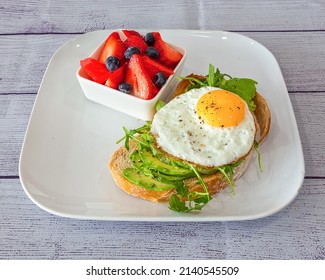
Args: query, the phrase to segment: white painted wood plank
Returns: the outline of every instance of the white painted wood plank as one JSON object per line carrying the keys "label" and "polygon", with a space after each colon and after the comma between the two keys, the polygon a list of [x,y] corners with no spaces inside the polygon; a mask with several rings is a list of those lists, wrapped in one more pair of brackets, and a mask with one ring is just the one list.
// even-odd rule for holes
{"label": "white painted wood plank", "polygon": [[[280,33],[249,33],[245,32],[242,34],[252,38],[260,42],[272,52],[278,61],[287,85],[289,91],[325,91],[325,80],[320,73],[325,73],[325,32]],[[51,58],[57,49],[67,41],[77,35],[51,35],[32,35],[0,36],[0,56],[2,59],[0,66],[0,75],[1,81],[0,94],[7,93],[36,93],[39,87],[42,77]]]}
{"label": "white painted wood plank", "polygon": [[306,180],[297,198],[286,208],[272,216],[257,220],[249,221],[224,223],[216,222],[195,223],[113,222],[76,220],[58,217],[48,213],[34,205],[25,194],[21,187],[18,179],[14,180],[0,180],[0,211],[2,215],[0,222],[0,237],[1,258],[22,259],[97,259],[101,258],[108,259],[209,259],[325,259],[325,208],[324,204],[325,196],[325,180]]}
{"label": "white painted wood plank", "polygon": [[38,89],[47,66],[51,58],[57,49],[67,41],[77,36],[75,35],[45,35],[41,36],[33,35],[29,36],[19,35],[17,36],[0,36],[0,57],[2,58],[2,62],[0,65],[0,74],[1,82],[0,93],[36,93]]}
{"label": "white painted wood plank", "polygon": [[160,1],[145,0],[124,2],[119,0],[103,1],[94,1],[90,2],[85,0],[75,1],[71,0],[45,1],[17,1],[3,0],[1,4],[0,33],[48,33],[75,32],[82,33],[101,29],[122,28],[166,28],[189,29],[206,29],[246,31],[253,30],[316,30],[325,29],[325,6],[323,0],[269,1],[252,0],[248,1],[237,0],[233,1],[222,0],[190,1],[176,1],[172,0]]}
{"label": "white painted wood plank", "polygon": [[25,133],[36,95],[24,94],[26,95],[0,95],[0,170],[0,176],[17,176],[18,174],[19,157],[24,138]]}
{"label": "white painted wood plank", "polygon": [[[300,93],[291,94],[291,100],[295,114],[302,143],[305,158],[306,170],[306,176],[325,176],[324,162],[325,152],[325,128],[323,118],[323,114],[325,111],[325,92],[314,93],[310,92]],[[0,162],[0,176],[18,176],[18,165],[20,152],[27,126],[28,121],[36,95],[18,94],[20,95],[0,95]]]}
{"label": "white painted wood plank", "polygon": [[325,92],[315,93],[306,92],[304,93],[295,93],[290,96],[294,111],[302,144],[305,160],[306,176],[312,176],[316,177],[320,176],[325,177],[325,126],[324,122],[325,102]]}
{"label": "white painted wood plank", "polygon": [[325,80],[322,73],[325,73],[325,32],[271,33],[248,33],[244,32],[243,35],[246,35],[258,41],[271,51],[277,60],[282,72],[289,91],[324,91],[325,87]]}

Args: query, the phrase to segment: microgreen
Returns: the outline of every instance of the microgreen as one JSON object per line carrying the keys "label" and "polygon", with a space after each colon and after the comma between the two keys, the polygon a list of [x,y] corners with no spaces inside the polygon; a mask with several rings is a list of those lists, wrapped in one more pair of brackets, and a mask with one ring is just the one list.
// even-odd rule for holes
{"label": "microgreen", "polygon": [[150,150],[154,155],[157,154],[157,150],[155,148],[152,144],[154,143],[154,139],[149,133],[151,125],[151,121],[147,121],[142,127],[136,129],[128,130],[127,128],[123,127],[124,133],[125,131],[125,136],[116,142],[117,144],[125,140],[125,141],[124,145],[127,150],[129,150],[129,140],[131,139],[138,143],[139,147],[142,148],[146,148]]}
{"label": "microgreen", "polygon": [[[235,190],[233,180],[233,174],[232,169],[226,168],[229,166],[225,166],[223,167],[219,167],[218,170],[219,171],[223,174],[225,178],[228,182],[232,190],[232,193],[235,194]],[[230,171],[232,172],[229,172]]]}
{"label": "microgreen", "polygon": [[233,180],[234,170],[235,168],[239,166],[242,162],[240,159],[238,162],[232,164],[221,166],[223,167],[219,167],[216,169],[222,173],[229,184],[232,190],[232,193],[235,194],[235,188]]}
{"label": "microgreen", "polygon": [[209,193],[206,185],[201,176],[193,165],[188,164],[189,168],[193,170],[193,171],[197,177],[199,182],[203,188],[204,192],[199,192],[195,191],[189,192],[189,187],[185,186],[182,180],[176,187],[176,194],[171,195],[169,202],[169,209],[179,212],[189,212],[195,210],[201,210],[212,198]]}
{"label": "microgreen", "polygon": [[220,87],[224,89],[235,93],[241,97],[248,105],[250,110],[253,111],[255,110],[255,105],[252,99],[254,98],[256,93],[256,89],[255,85],[258,83],[253,80],[244,78],[233,78],[231,79],[226,81],[224,85]]}
{"label": "microgreen", "polygon": [[258,159],[258,161],[260,172],[263,172],[263,168],[261,160],[261,155],[259,149],[259,145],[257,141],[255,139],[254,141],[254,148],[257,153]]}
{"label": "microgreen", "polygon": [[214,67],[211,63],[209,66],[209,75],[201,79],[194,77],[177,77],[182,80],[187,80],[190,82],[190,86],[185,90],[187,91],[194,88],[198,88],[206,86],[217,87],[234,93],[241,97],[248,105],[250,110],[253,111],[255,110],[255,105],[253,99],[256,93],[256,86],[257,82],[251,79],[243,78],[235,78],[225,73],[221,73],[219,69],[214,69]]}

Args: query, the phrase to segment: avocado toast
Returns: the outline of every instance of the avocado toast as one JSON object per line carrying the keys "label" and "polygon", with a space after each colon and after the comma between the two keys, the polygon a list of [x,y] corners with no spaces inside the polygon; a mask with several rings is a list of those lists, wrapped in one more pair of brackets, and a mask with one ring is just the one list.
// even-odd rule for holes
{"label": "avocado toast", "polygon": [[[113,154],[109,164],[110,169],[114,179],[118,186],[126,192],[131,195],[155,202],[165,201],[169,201],[169,208],[176,211],[183,212],[188,212],[194,210],[199,210],[212,199],[213,195],[230,185],[234,193],[234,186],[233,182],[243,174],[249,164],[252,153],[256,150],[268,134],[270,127],[271,116],[270,111],[264,98],[256,92],[250,101],[254,104],[254,116],[255,122],[258,132],[255,137],[254,146],[247,154],[236,161],[224,166],[214,167],[209,167],[203,166],[187,161],[182,160],[169,154],[164,151],[156,144],[155,139],[150,133],[150,129],[151,121],[147,122],[143,127],[133,130],[124,129],[126,133],[125,139],[125,145],[121,147]],[[203,76],[191,75],[181,80],[173,95],[175,97],[186,92],[192,87],[198,85],[192,80],[205,81],[209,80],[209,76]],[[217,71],[215,73],[221,73]]]}

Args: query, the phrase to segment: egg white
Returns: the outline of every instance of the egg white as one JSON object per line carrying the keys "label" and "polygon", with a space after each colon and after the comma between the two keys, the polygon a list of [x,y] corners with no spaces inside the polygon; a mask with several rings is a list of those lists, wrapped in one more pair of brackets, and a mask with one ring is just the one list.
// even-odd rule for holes
{"label": "egg white", "polygon": [[204,87],[197,89],[193,89],[175,98],[158,111],[154,116],[151,127],[151,131],[155,138],[158,146],[168,153],[181,159],[194,163],[209,167],[217,167],[235,162],[249,152],[253,145],[256,130],[253,116],[245,102],[245,115],[243,121],[236,126],[225,128],[215,127],[201,122],[196,112],[196,105],[201,96],[210,91],[218,89],[214,87]]}

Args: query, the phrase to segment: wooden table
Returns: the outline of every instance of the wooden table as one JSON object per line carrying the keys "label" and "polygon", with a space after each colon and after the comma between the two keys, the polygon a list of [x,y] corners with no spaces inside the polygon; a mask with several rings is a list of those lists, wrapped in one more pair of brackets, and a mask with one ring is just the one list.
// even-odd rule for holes
{"label": "wooden table", "polygon": [[[0,7],[0,162],[0,258],[9,259],[197,259],[325,259],[325,170],[324,166],[325,128],[324,122],[325,102],[325,2],[321,0],[269,1],[228,1],[147,1],[98,1],[52,1],[14,1],[2,0]],[[251,221],[233,222],[175,223],[99,221],[68,219],[53,215],[37,207],[26,195],[20,182],[18,168],[20,152],[33,104],[46,67],[52,55],[62,44],[80,34],[96,30],[116,28],[219,30],[233,31],[250,37],[265,45],[275,56],[284,76],[297,121],[304,152],[306,170],[304,183],[297,198],[283,210],[269,217]]]}

